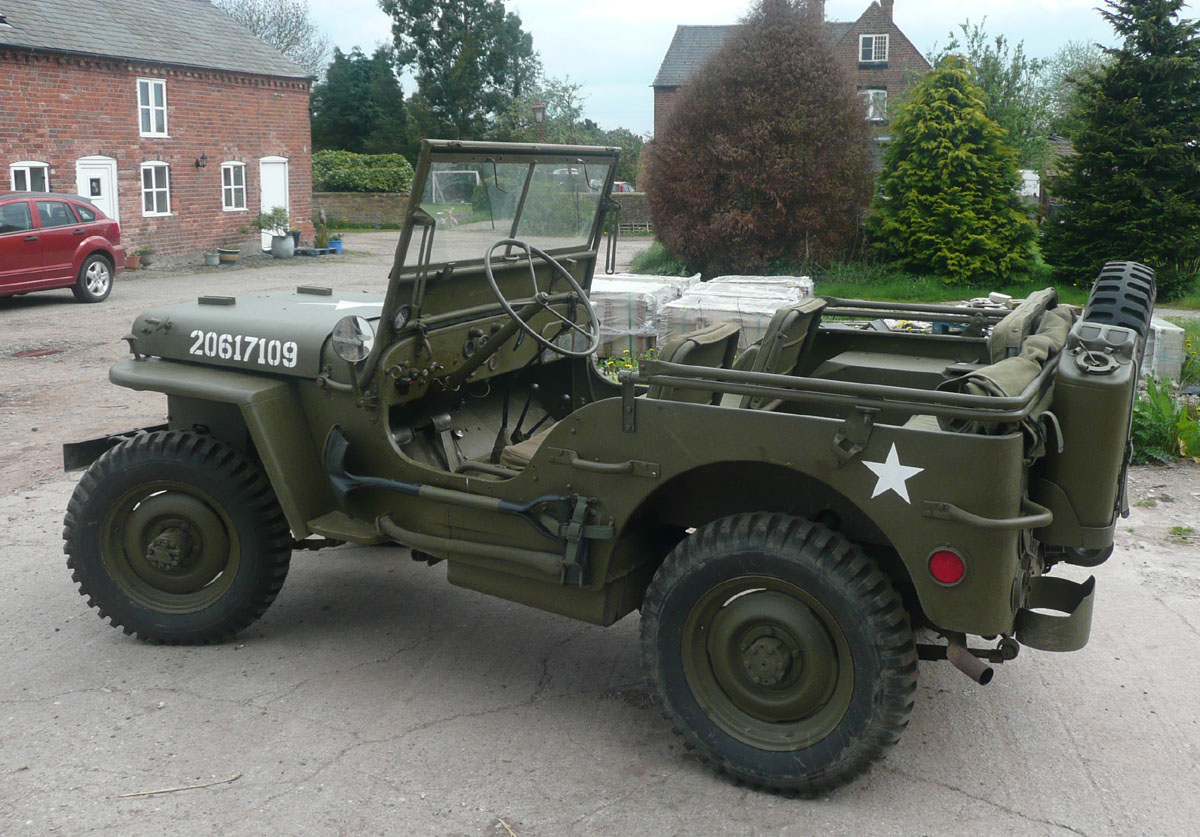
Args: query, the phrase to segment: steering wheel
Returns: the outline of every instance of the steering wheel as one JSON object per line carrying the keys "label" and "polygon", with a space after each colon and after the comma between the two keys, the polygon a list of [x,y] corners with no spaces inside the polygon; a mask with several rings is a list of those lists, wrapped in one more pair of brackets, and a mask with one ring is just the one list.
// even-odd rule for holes
{"label": "steering wheel", "polygon": [[[588,357],[596,352],[601,342],[599,320],[585,292],[568,270],[546,253],[522,240],[506,239],[495,242],[488,250],[484,260],[485,274],[494,295],[510,317],[520,328],[544,347],[564,356],[579,358]],[[587,338],[588,344],[587,349],[579,350],[565,348],[546,338],[532,327],[503,294],[493,273],[492,264],[493,252],[502,247],[518,247],[526,252],[533,288],[532,303],[549,312],[565,326]],[[541,258],[568,283],[573,300],[581,303],[587,317],[586,328],[559,313],[550,304],[551,294],[538,290],[536,273],[534,267],[534,256]],[[527,305],[523,312],[529,310]]]}

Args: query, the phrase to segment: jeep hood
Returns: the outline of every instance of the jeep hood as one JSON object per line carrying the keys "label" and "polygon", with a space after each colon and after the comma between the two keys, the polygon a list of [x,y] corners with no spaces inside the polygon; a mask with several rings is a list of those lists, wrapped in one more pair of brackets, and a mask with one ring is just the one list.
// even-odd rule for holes
{"label": "jeep hood", "polygon": [[291,293],[269,293],[230,297],[202,297],[196,301],[151,309],[138,316],[127,339],[134,354],[164,359],[273,374],[312,378],[320,375],[322,349],[335,324],[345,316],[358,316],[377,322],[382,310],[383,296],[313,288]]}

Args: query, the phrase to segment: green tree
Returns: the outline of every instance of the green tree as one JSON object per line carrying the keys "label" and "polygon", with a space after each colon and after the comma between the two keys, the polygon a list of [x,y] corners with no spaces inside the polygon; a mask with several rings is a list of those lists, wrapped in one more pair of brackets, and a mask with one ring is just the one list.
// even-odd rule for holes
{"label": "green tree", "polygon": [[1107,0],[1102,13],[1123,40],[1121,47],[1107,50],[1110,59],[1100,73],[1081,80],[1083,103],[1080,128],[1072,139],[1077,154],[1066,162],[1064,178],[1057,191],[1066,204],[1047,230],[1046,254],[1060,279],[1082,287],[1090,285],[1104,261],[1130,258],[1157,268],[1160,299],[1186,292],[1200,265],[1200,57],[1200,27],[1195,21],[1179,19],[1183,0]]}
{"label": "green tree", "polygon": [[388,49],[380,46],[372,56],[366,56],[357,47],[347,54],[335,48],[333,60],[326,71],[324,80],[314,86],[312,94],[312,125],[314,150],[341,150],[372,154],[402,153],[411,156],[414,150],[402,88],[396,76]]}
{"label": "green tree", "polygon": [[1043,66],[1042,77],[1040,86],[1049,116],[1048,131],[1052,134],[1072,138],[1082,127],[1081,111],[1084,104],[1079,84],[1090,76],[1101,71],[1108,61],[1108,56],[1099,45],[1078,41],[1071,41],[1066,44]]}
{"label": "green tree", "polygon": [[1005,142],[1006,132],[987,115],[983,91],[972,82],[965,62],[951,56],[925,76],[892,122],[893,142],[886,148],[872,228],[873,243],[880,255],[909,270],[937,273],[953,284],[967,284],[985,280],[1011,280],[1026,272],[1034,260],[1035,228],[1015,194],[1018,178],[1016,152]]}
{"label": "green tree", "polygon": [[969,20],[959,26],[962,38],[952,32],[945,47],[935,53],[935,65],[954,55],[960,55],[969,65],[972,81],[983,91],[987,115],[1006,131],[1008,143],[1017,150],[1019,166],[1038,170],[1047,161],[1050,114],[1044,93],[1042,79],[1046,64],[1045,60],[1027,57],[1023,41],[1012,47],[1004,35],[991,36],[985,31],[986,17],[982,23],[973,25]]}
{"label": "green tree", "polygon": [[870,128],[860,99],[838,60],[817,9],[824,4],[784,0],[760,0],[741,25],[731,32],[722,49],[699,68],[648,151],[645,186],[657,235],[670,253],[705,273],[762,271],[782,262],[820,264],[842,256],[856,238],[871,195]]}
{"label": "green tree", "polygon": [[523,30],[519,16],[506,10],[502,0],[378,0],[382,10],[393,18],[392,30],[398,67],[414,69],[420,100],[413,103],[426,135],[454,139],[476,139],[484,137],[497,115],[506,109],[512,99],[519,98],[540,73],[540,64],[530,35]]}

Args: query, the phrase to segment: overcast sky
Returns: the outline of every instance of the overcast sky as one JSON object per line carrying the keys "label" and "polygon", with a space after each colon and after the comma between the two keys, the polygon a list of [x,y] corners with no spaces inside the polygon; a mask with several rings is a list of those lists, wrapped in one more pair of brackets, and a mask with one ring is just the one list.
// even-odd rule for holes
{"label": "overcast sky", "polygon": [[[517,0],[507,0],[506,6],[519,14],[541,57],[546,75],[569,78],[583,86],[586,114],[606,129],[622,126],[646,135],[651,131],[653,121],[651,84],[678,24],[725,24],[734,22],[752,6],[751,0]],[[1109,44],[1113,41],[1111,29],[1096,10],[1099,0],[896,0],[896,22],[923,53],[947,39],[947,33],[968,18],[975,22],[986,17],[990,34],[1004,34],[1013,42],[1024,40],[1031,56],[1050,56],[1066,41],[1079,40]],[[379,10],[376,0],[309,0],[316,21],[345,52],[357,45],[367,51],[390,40],[390,19]],[[856,20],[870,4],[869,0],[827,0],[827,17],[832,20]],[[412,81],[407,81],[405,93],[412,93]]]}

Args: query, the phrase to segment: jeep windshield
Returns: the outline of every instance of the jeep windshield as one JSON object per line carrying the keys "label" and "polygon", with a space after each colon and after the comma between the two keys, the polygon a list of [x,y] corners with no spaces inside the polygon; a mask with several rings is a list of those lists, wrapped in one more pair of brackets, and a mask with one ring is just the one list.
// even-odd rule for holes
{"label": "jeep windshield", "polygon": [[400,249],[404,276],[436,265],[481,263],[488,248],[501,239],[518,239],[551,254],[596,251],[604,196],[609,192],[617,151],[603,148],[428,141],[425,145],[417,173]]}

